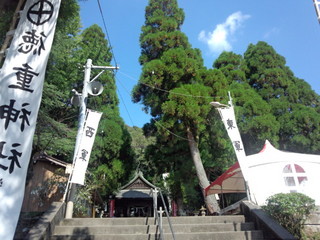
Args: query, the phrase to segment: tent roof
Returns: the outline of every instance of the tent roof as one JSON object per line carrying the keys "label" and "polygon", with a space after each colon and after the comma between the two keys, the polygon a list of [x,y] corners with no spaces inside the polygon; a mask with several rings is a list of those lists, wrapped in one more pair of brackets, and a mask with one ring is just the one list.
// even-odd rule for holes
{"label": "tent roof", "polygon": [[[223,193],[245,193],[246,191],[245,184],[241,169],[238,162],[237,162],[231,166],[228,170],[221,175],[205,189],[205,194],[207,195]],[[259,154],[266,151],[266,149],[271,150],[271,151],[276,150],[270,143],[267,139],[262,149],[258,154]]]}
{"label": "tent roof", "polygon": [[208,195],[222,193],[242,193],[246,192],[245,188],[244,179],[238,162],[234,163],[229,169],[220,176],[205,189],[205,194]]}
{"label": "tent roof", "polygon": [[247,156],[245,160],[249,168],[252,168],[256,166],[263,165],[272,164],[276,162],[312,162],[319,163],[320,157],[319,155],[291,152],[284,151],[276,149],[268,140],[266,140],[264,146],[260,152],[258,153]]}
{"label": "tent roof", "polygon": [[[319,155],[307,154],[298,153],[282,151],[275,148],[273,146],[267,139],[264,145],[260,152],[258,153],[247,156],[245,161],[247,162],[249,168],[255,167],[255,166],[271,164],[275,162],[302,161],[319,163]],[[237,162],[220,176],[205,189],[205,194],[207,195],[219,193],[229,193],[246,192],[245,187],[244,179],[238,162]]]}

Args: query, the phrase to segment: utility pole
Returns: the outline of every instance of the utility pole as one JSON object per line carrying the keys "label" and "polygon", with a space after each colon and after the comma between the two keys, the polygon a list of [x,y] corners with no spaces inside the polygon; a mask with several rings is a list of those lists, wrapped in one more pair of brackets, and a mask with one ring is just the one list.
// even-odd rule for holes
{"label": "utility pole", "polygon": [[[80,97],[80,103],[78,129],[76,141],[73,158],[73,167],[74,167],[75,162],[78,151],[83,133],[84,123],[85,125],[86,110],[88,94],[90,93],[93,95],[99,95],[99,89],[90,89],[91,85],[90,84],[100,76],[105,70],[112,69],[119,69],[119,67],[107,66],[96,66],[92,65],[92,60],[88,58],[85,67],[84,75],[83,88],[82,93]],[[73,213],[73,209],[75,197],[77,186],[77,184],[69,182],[73,173],[73,169],[69,177],[65,194],[65,197],[68,196],[68,200],[66,208],[66,213],[65,218],[72,218]],[[91,69],[103,69],[97,76],[90,80]],[[101,90],[100,94],[102,92],[102,88]],[[69,195],[68,193],[69,190]]]}

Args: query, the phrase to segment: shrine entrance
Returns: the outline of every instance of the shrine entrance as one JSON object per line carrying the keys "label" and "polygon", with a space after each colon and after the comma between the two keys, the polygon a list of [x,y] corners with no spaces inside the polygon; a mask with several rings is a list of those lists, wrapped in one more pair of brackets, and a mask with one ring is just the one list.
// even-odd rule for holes
{"label": "shrine entrance", "polygon": [[152,198],[150,199],[145,198],[143,199],[117,199],[116,202],[115,216],[120,217],[152,217],[153,215],[153,202]]}
{"label": "shrine entrance", "polygon": [[[115,195],[115,199],[111,200],[112,201],[109,205],[109,217],[154,217],[154,203],[153,194],[156,189],[156,187],[144,178],[142,173],[140,170],[131,181],[122,187],[121,187],[119,192]],[[158,207],[162,205],[162,201],[160,201],[160,197],[154,200],[156,200]]]}

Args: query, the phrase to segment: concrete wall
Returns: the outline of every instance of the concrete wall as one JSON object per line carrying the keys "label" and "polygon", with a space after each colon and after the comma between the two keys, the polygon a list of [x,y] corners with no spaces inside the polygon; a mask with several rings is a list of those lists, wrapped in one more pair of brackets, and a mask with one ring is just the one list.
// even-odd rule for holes
{"label": "concrete wall", "polygon": [[54,202],[50,207],[43,215],[39,221],[37,223],[29,232],[25,237],[24,239],[27,240],[49,240],[54,231],[56,225],[58,225],[60,221],[64,218],[65,212],[65,203],[59,202]]}
{"label": "concrete wall", "polygon": [[307,232],[314,232],[312,233],[320,232],[320,206],[318,206],[316,210],[310,215],[306,221],[305,226],[306,233]]}

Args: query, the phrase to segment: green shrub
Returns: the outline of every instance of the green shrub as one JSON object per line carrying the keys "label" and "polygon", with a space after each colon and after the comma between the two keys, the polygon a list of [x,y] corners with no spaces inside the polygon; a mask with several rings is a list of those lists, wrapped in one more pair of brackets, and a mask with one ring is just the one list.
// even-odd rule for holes
{"label": "green shrub", "polygon": [[280,193],[272,196],[267,199],[267,205],[262,208],[267,212],[274,218],[285,228],[292,234],[299,239],[301,239],[303,227],[305,222],[307,218],[310,214],[315,208],[315,201],[309,197],[301,193],[291,193],[283,194],[285,193]]}

